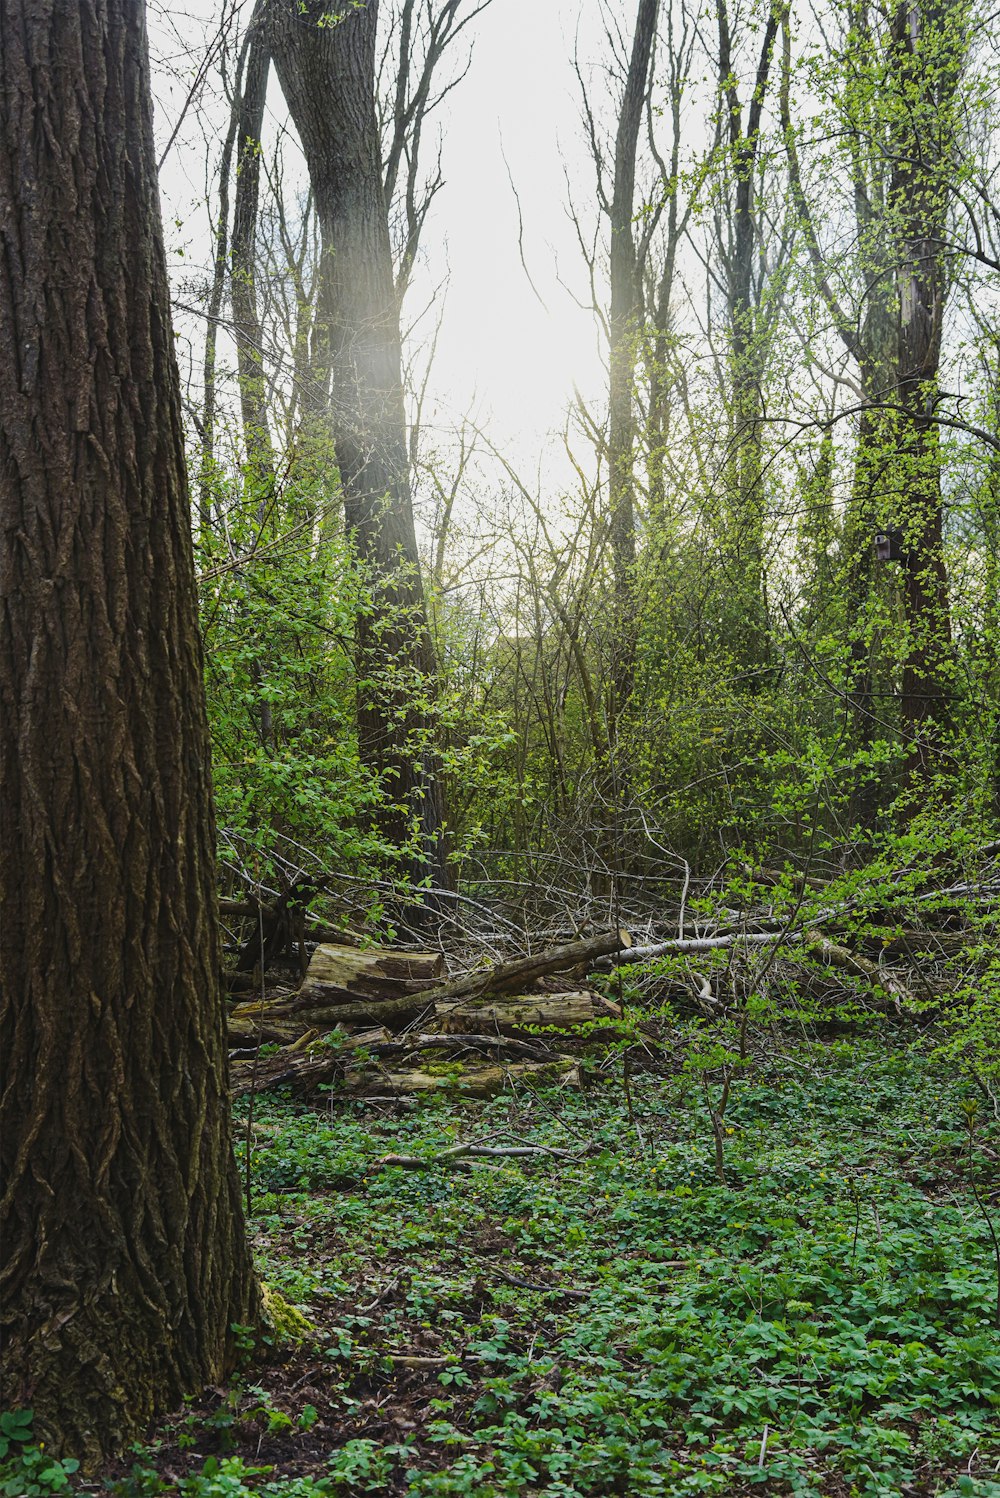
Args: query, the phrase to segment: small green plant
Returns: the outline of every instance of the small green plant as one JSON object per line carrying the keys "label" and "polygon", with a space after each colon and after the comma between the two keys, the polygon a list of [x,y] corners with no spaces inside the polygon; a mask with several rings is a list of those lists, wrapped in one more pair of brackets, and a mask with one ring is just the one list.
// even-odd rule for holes
{"label": "small green plant", "polygon": [[0,1412],[0,1495],[4,1498],[44,1498],[48,1495],[66,1492],[70,1489],[69,1477],[79,1469],[79,1462],[72,1458],[56,1459],[46,1454],[43,1443],[31,1444],[33,1413],[29,1408]]}
{"label": "small green plant", "polygon": [[0,1412],[0,1460],[6,1459],[12,1447],[30,1442],[33,1416],[33,1412],[27,1409]]}

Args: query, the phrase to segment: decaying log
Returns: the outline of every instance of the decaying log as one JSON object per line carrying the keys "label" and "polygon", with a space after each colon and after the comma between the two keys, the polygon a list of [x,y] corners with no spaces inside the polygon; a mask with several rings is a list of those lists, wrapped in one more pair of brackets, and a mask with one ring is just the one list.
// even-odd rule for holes
{"label": "decaying log", "polygon": [[494,1031],[504,1034],[520,1034],[532,1026],[542,1026],[565,1031],[576,1030],[588,1023],[603,1020],[621,1020],[622,1011],[619,1006],[589,991],[582,990],[559,994],[542,993],[463,1001],[446,1000],[434,1004],[433,1024],[445,1033],[468,1031],[479,1033]]}
{"label": "decaying log", "polygon": [[480,1098],[492,1097],[511,1085],[526,1084],[580,1086],[579,1065],[562,1057],[557,1061],[542,1063],[528,1062],[478,1067],[451,1067],[440,1072],[420,1069],[389,1071],[360,1068],[347,1070],[343,1083],[343,1094],[350,1097],[401,1095],[437,1091],[449,1091],[461,1096]]}
{"label": "decaying log", "polygon": [[[410,1068],[400,1067],[390,1070],[375,1062],[358,1065],[346,1057],[347,1046],[296,1054],[286,1050],[271,1056],[239,1061],[231,1065],[231,1085],[233,1092],[260,1091],[287,1085],[297,1092],[306,1094],[325,1084],[336,1083],[336,1095],[350,1097],[400,1095],[431,1091],[452,1091],[461,1096],[492,1097],[510,1083],[543,1083],[547,1085],[579,1085],[579,1069],[572,1057],[556,1056],[550,1060],[470,1065],[443,1057],[439,1070],[430,1063]],[[384,1044],[388,1051],[440,1050],[449,1037],[424,1037],[425,1046],[404,1048],[401,1043],[392,1043],[383,1030],[349,1038],[355,1050],[363,1044],[375,1057]]]}
{"label": "decaying log", "polygon": [[397,998],[424,990],[444,974],[444,958],[440,952],[405,952],[374,948],[363,950],[350,946],[328,944],[319,946],[312,955],[304,982],[290,1006],[292,1010],[349,1003],[356,999],[374,1003]]}
{"label": "decaying log", "polygon": [[[330,1029],[342,1024],[350,1025],[364,1022],[394,1026],[414,1018],[446,1001],[457,1001],[481,995],[514,991],[549,973],[560,972],[587,965],[599,957],[623,950],[631,940],[626,932],[618,931],[548,949],[529,957],[466,974],[449,981],[407,993],[400,997],[378,1000],[356,997],[349,1002],[332,1004],[303,1003],[301,993],[291,1000],[263,1005],[247,1004],[238,1006],[234,1013],[238,1017],[260,1014],[264,1019],[273,1020],[295,1015],[313,1027]],[[393,953],[395,959],[408,959],[416,954]],[[410,987],[410,979],[395,980]],[[350,949],[351,956],[365,955]]]}

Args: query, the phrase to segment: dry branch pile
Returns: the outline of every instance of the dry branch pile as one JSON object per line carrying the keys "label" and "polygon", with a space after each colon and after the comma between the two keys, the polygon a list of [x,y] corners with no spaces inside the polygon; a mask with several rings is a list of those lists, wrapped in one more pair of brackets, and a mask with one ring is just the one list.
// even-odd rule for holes
{"label": "dry branch pile", "polygon": [[[783,875],[753,872],[762,901],[752,909],[730,910],[720,903],[695,926],[684,905],[634,919],[643,936],[638,945],[621,929],[549,945],[529,955],[448,975],[441,950],[366,949],[360,937],[330,940],[331,930],[306,925],[305,900],[324,881],[297,879],[284,897],[228,903],[227,914],[251,921],[258,937],[255,961],[252,934],[239,937],[237,966],[261,994],[261,973],[281,941],[299,953],[301,982],[297,990],[234,1005],[229,1020],[235,1090],[289,1085],[303,1091],[330,1084],[344,1097],[390,1097],[444,1087],[483,1097],[518,1079],[576,1081],[581,1051],[607,1041],[635,1043],[663,1030],[641,1024],[587,984],[588,974],[632,963],[631,992],[642,1011],[669,1006],[717,1017],[766,990],[850,1025],[862,1009],[900,1021],[927,1023],[953,1002],[971,972],[963,956],[976,947],[969,912],[1000,905],[1000,867],[991,865],[983,877],[957,879],[942,868],[908,889],[891,875],[878,882],[876,903],[864,885],[835,886],[800,877],[782,903],[767,896]],[[305,944],[318,939],[307,965]],[[676,934],[666,937],[664,917]]]}

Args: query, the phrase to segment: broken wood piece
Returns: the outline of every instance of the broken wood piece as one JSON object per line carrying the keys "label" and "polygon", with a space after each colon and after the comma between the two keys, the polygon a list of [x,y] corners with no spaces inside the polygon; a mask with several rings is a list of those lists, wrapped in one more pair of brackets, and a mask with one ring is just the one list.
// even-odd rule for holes
{"label": "broken wood piece", "polygon": [[277,1043],[283,1045],[291,1044],[303,1034],[303,1022],[278,1016],[272,1017],[266,1011],[266,1006],[254,1005],[242,1005],[229,1016],[227,1026],[230,1049],[252,1045]]}
{"label": "broken wood piece", "polygon": [[[381,1027],[352,1034],[338,1033],[336,1045],[331,1045],[327,1037],[316,1037],[315,1032],[307,1032],[310,1038],[302,1036],[298,1042],[270,1055],[244,1057],[230,1063],[230,1086],[232,1092],[262,1091],[288,1084],[298,1092],[307,1092],[332,1081],[344,1070],[347,1057],[361,1049],[392,1040],[389,1032]],[[299,1049],[305,1041],[309,1049]]]}

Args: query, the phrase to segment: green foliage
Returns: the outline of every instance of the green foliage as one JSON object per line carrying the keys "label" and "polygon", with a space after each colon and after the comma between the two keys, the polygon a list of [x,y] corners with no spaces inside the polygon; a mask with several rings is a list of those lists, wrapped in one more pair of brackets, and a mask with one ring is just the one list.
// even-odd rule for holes
{"label": "green foliage", "polygon": [[[253,858],[259,878],[270,877],[276,841],[287,838],[311,851],[324,867],[366,878],[383,877],[421,857],[419,808],[403,806],[410,832],[405,844],[390,843],[378,832],[378,813],[396,804],[398,793],[389,772],[381,779],[358,752],[358,693],[378,705],[385,723],[395,723],[414,762],[430,758],[447,787],[450,811],[449,848],[456,861],[481,838],[474,802],[500,790],[495,765],[511,737],[501,717],[483,720],[460,672],[431,681],[391,654],[388,635],[408,637],[414,628],[403,605],[394,605],[383,584],[377,589],[328,517],[309,522],[307,496],[288,494],[264,531],[251,493],[227,509],[226,553],[220,554],[213,534],[201,559],[207,695],[213,742],[217,821]],[[375,619],[386,642],[384,658],[363,681],[357,676],[357,625],[360,618]]]}
{"label": "green foliage", "polygon": [[314,543],[311,532],[293,527],[287,536],[261,545],[256,518],[241,530],[234,511],[228,538],[233,561],[210,554],[203,558],[202,608],[206,655],[206,682],[214,748],[214,769],[218,822],[269,859],[277,833],[319,850],[325,860],[363,872],[382,864],[389,855],[370,825],[382,792],[358,757],[354,727],[355,687],[352,660],[353,621],[363,602],[356,576],[336,534]]}
{"label": "green foliage", "polygon": [[[430,1337],[441,1364],[424,1419],[403,1445],[358,1435],[337,1446],[324,1479],[336,1491],[516,1498],[529,1492],[580,1498],[609,1494],[728,1494],[744,1484],[806,1495],[839,1485],[859,1498],[890,1498],[926,1472],[941,1473],[929,1492],[958,1494],[963,1473],[986,1498],[1000,1449],[1000,1345],[994,1323],[997,1287],[991,1223],[996,1217],[991,1168],[1000,1133],[974,1082],[928,1041],[892,1031],[772,1047],[753,1021],[741,1055],[739,1024],[684,1025],[676,1071],[633,1075],[629,1101],[611,1081],[578,1093],[421,1109],[394,1121],[350,1110],[327,1117],[281,1100],[259,1098],[255,1171],[270,1184],[253,1225],[262,1270],[311,1310],[327,1305],[319,1346],[339,1382],[333,1404],[348,1424],[361,1392],[393,1366],[394,1356]],[[509,1134],[563,1153],[458,1170],[369,1169],[389,1149],[432,1156],[458,1139]],[[716,1176],[713,1122],[726,1072],[733,1074],[725,1115],[725,1185]],[[535,1288],[519,1288],[492,1272],[497,1263]],[[387,1299],[371,1286],[399,1284]]]}
{"label": "green foliage", "polygon": [[33,1412],[29,1409],[17,1409],[0,1412],[0,1494],[5,1498],[40,1498],[70,1491],[70,1476],[78,1470],[79,1462],[72,1458],[56,1459],[46,1454],[43,1442],[37,1445],[32,1442]]}
{"label": "green foliage", "polygon": [[153,1467],[138,1463],[128,1478],[114,1484],[112,1490],[117,1498],[158,1498],[169,1493],[181,1498],[330,1498],[334,1491],[328,1483],[309,1477],[282,1479],[261,1484],[256,1480],[274,1470],[268,1466],[248,1465],[239,1457],[208,1457],[200,1471],[176,1480],[163,1481]]}

